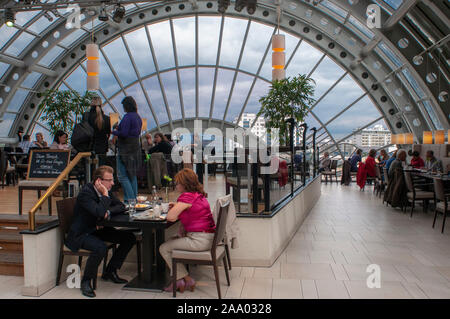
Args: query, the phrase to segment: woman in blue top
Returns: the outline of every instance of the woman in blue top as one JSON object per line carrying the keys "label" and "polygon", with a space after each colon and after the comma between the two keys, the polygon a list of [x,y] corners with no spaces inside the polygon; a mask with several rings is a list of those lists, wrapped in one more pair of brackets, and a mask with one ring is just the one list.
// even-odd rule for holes
{"label": "woman in blue top", "polygon": [[142,126],[142,121],[140,117],[137,113],[137,106],[134,98],[130,96],[126,96],[121,102],[126,113],[116,130],[111,133],[118,137],[117,146],[118,150],[117,163],[117,169],[118,179],[124,190],[124,201],[128,203],[129,199],[136,199],[138,191],[136,172],[141,164],[140,143],[139,139]]}

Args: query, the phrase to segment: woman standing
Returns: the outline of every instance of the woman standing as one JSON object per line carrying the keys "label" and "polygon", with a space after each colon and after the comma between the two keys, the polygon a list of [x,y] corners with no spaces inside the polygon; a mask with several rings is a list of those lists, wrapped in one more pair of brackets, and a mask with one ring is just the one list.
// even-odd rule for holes
{"label": "woman standing", "polygon": [[365,169],[368,177],[374,177],[376,176],[376,172],[375,167],[376,163],[375,161],[376,151],[375,149],[371,149],[365,162]]}
{"label": "woman standing", "polygon": [[88,113],[88,122],[94,130],[94,134],[93,149],[99,160],[99,166],[106,165],[106,154],[108,151],[108,141],[111,133],[111,129],[109,116],[106,116],[101,108],[102,104],[101,98],[98,96],[94,96],[91,101],[91,107]]}
{"label": "woman standing", "polygon": [[150,154],[158,152],[161,152],[166,155],[170,155],[172,150],[172,146],[169,142],[166,136],[165,136],[161,133],[159,132],[155,134],[154,140],[156,145],[149,149],[148,152]]}
{"label": "woman standing", "polygon": [[[159,251],[172,272],[172,250],[179,249],[193,251],[204,251],[211,248],[216,227],[206,195],[202,186],[199,182],[197,175],[192,169],[184,168],[175,176],[176,188],[181,194],[178,198],[177,203],[169,203],[170,209],[167,215],[167,220],[173,222],[179,219],[186,233],[186,236],[179,238],[169,240],[160,246]],[[195,280],[190,276],[183,264],[177,264],[177,280],[176,285],[178,290],[182,292],[186,289],[193,291],[195,287]],[[172,284],[164,290],[167,291],[172,291]]]}
{"label": "woman standing", "polygon": [[122,101],[123,108],[126,113],[116,130],[111,133],[118,137],[117,144],[118,151],[117,162],[117,169],[118,179],[124,190],[124,201],[127,202],[131,199],[136,199],[138,190],[136,173],[141,163],[140,139],[140,134],[142,126],[142,121],[140,117],[137,113],[137,106],[134,98],[130,96],[126,96]]}

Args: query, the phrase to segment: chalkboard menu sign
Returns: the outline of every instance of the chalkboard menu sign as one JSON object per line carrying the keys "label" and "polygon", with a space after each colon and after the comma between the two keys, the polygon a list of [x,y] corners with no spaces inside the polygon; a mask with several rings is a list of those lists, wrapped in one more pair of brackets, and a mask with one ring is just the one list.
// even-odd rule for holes
{"label": "chalkboard menu sign", "polygon": [[27,179],[54,179],[58,177],[67,166],[69,162],[70,158],[70,150],[48,150],[50,149],[43,150],[33,149],[30,153],[28,168]]}

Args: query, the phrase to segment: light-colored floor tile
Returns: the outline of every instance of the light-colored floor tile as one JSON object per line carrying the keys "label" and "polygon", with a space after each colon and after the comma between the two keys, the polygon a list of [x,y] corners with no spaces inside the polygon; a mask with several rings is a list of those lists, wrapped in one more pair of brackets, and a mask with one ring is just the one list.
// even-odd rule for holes
{"label": "light-colored floor tile", "polygon": [[326,251],[311,251],[309,252],[310,262],[313,263],[332,263],[335,261],[334,260],[330,252]]}
{"label": "light-colored floor tile", "polygon": [[[367,278],[373,274],[373,271],[369,269],[369,272],[367,272],[369,265],[357,264],[346,264],[342,266],[344,267],[351,281],[360,281],[367,280]],[[405,280],[398,271],[391,265],[380,265],[380,278],[383,283],[384,281],[391,282],[398,281],[400,282]]]}
{"label": "light-colored floor tile", "polygon": [[342,280],[340,281],[346,280],[350,280],[346,271],[342,264],[338,264],[332,263],[330,265],[333,271],[336,280]]}
{"label": "light-colored floor tile", "polygon": [[317,290],[319,299],[348,299],[349,295],[345,286],[342,281],[334,280],[315,280]]}
{"label": "light-colored floor tile", "polygon": [[448,280],[437,270],[439,269],[435,267],[423,266],[413,265],[411,266],[407,266],[410,271],[423,283],[428,283],[426,284],[433,283],[439,284],[444,283],[448,284]]}
{"label": "light-colored floor tile", "polygon": [[302,292],[304,300],[305,299],[318,299],[318,296],[316,286],[314,280],[301,280]]}
{"label": "light-colored floor tile", "polygon": [[300,280],[288,279],[273,279],[273,284],[272,299],[299,299],[303,298],[301,282]]}
{"label": "light-colored floor tile", "polygon": [[276,262],[273,266],[269,268],[265,267],[255,267],[254,270],[253,277],[256,278],[280,278],[281,272],[281,264],[280,262]]}
{"label": "light-colored floor tile", "polygon": [[368,288],[366,282],[367,281],[345,281],[344,283],[352,299],[408,299],[413,298],[406,289],[400,282],[382,282],[380,288]]}
{"label": "light-colored floor tile", "polygon": [[304,279],[312,279],[310,280],[319,279],[325,279],[334,280],[334,275],[332,270],[330,264],[314,264],[299,263],[295,264],[287,264],[281,265],[281,278]]}
{"label": "light-colored floor tile", "polygon": [[255,268],[253,267],[242,267],[240,275],[240,277],[253,277],[254,271]]}
{"label": "light-colored floor tile", "polygon": [[246,299],[268,299],[272,298],[272,279],[268,278],[250,278],[246,277],[242,291],[241,298]]}
{"label": "light-colored floor tile", "polygon": [[241,278],[235,278],[231,279],[231,283],[225,295],[225,298],[240,298],[242,293],[242,290],[244,285],[245,279],[244,277],[239,277]]}
{"label": "light-colored floor tile", "polygon": [[413,283],[408,283],[402,282],[402,284],[411,296],[415,299],[428,299],[427,295],[424,292],[417,284]]}
{"label": "light-colored floor tile", "polygon": [[365,253],[345,252],[343,252],[343,254],[348,264],[370,264],[370,262]]}
{"label": "light-colored floor tile", "polygon": [[417,283],[417,286],[431,299],[450,299],[450,286],[446,284],[438,283]]}

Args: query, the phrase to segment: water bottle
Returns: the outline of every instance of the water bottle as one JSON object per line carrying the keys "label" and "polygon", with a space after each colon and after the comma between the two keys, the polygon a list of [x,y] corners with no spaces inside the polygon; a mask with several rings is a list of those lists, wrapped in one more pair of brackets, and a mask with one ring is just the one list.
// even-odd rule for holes
{"label": "water bottle", "polygon": [[155,207],[157,204],[159,197],[157,192],[156,187],[157,186],[153,185],[152,190],[152,207]]}

